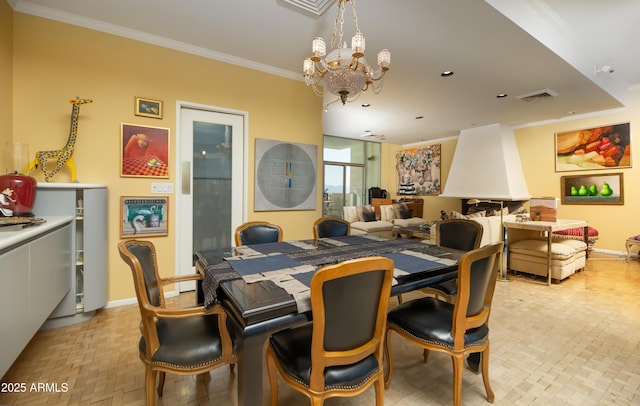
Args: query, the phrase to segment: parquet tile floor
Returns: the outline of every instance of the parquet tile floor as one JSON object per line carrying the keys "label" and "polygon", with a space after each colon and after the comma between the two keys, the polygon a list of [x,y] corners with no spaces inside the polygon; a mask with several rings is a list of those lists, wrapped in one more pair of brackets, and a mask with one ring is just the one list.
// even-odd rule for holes
{"label": "parquet tile floor", "polygon": [[[509,275],[510,281],[497,283],[491,318],[491,348],[490,375],[497,405],[640,405],[640,261],[617,259],[594,253],[588,262],[587,269],[560,283],[546,286],[543,280],[520,275]],[[0,393],[0,405],[144,405],[144,373],[137,352],[139,314],[137,304],[101,310],[90,320],[76,325],[38,332],[1,381],[27,384],[27,393]],[[385,404],[390,405],[447,405],[452,403],[452,366],[448,357],[433,352],[427,364],[421,363],[421,351],[394,335],[392,341],[395,369],[390,388],[385,393]],[[167,375],[164,396],[156,401],[157,405],[235,405],[235,378],[226,366],[196,378]],[[481,376],[464,370],[463,403],[467,405],[487,405]],[[326,405],[373,405],[373,388],[356,398],[327,400]],[[308,405],[306,398],[281,384],[279,397],[281,405]],[[185,305],[193,303],[194,293],[185,293],[172,300]],[[49,384],[49,391],[35,391],[38,383]],[[270,392],[265,375],[265,405]],[[56,384],[59,392],[50,392]]]}

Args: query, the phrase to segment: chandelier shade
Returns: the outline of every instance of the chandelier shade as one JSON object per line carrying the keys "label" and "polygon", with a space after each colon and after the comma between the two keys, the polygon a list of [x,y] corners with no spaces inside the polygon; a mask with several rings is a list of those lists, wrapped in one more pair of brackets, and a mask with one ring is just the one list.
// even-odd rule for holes
{"label": "chandelier shade", "polygon": [[[370,86],[376,94],[381,90],[384,76],[389,67],[391,59],[390,52],[385,48],[378,53],[376,67],[370,66],[365,59],[365,37],[359,28],[355,5],[355,0],[338,0],[338,9],[333,31],[329,53],[322,37],[315,37],[312,42],[312,55],[303,61],[303,72],[306,84],[311,87],[317,95],[322,96],[321,86],[330,93],[338,96],[343,104],[356,99],[362,92],[368,90]],[[350,49],[343,39],[343,32],[345,4],[351,1],[354,22],[356,31],[352,36]]]}

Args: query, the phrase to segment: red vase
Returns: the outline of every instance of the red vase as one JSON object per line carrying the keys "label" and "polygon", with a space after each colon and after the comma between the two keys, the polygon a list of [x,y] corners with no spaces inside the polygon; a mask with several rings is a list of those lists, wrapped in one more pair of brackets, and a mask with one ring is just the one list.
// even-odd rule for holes
{"label": "red vase", "polygon": [[33,208],[35,203],[37,188],[37,182],[35,178],[16,172],[0,176],[0,193],[3,195],[1,199],[3,214],[12,212],[12,216],[25,216],[32,215]]}

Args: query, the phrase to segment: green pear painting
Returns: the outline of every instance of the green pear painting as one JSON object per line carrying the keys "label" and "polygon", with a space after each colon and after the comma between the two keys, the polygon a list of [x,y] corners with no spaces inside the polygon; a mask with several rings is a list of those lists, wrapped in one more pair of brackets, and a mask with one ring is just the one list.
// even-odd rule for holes
{"label": "green pear painting", "polygon": [[580,204],[603,205],[620,205],[624,204],[623,193],[623,173],[611,173],[609,174],[566,176],[561,176],[561,200],[562,204]]}

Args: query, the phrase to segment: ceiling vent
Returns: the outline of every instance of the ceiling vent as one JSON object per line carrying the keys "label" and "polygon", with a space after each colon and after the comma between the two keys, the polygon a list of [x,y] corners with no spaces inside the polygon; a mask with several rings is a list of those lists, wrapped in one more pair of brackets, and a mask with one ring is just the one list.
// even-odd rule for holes
{"label": "ceiling vent", "polygon": [[557,97],[558,93],[552,90],[547,88],[542,90],[518,96],[516,98],[527,102],[539,100],[552,97]]}
{"label": "ceiling vent", "polygon": [[303,10],[319,16],[323,15],[327,10],[331,6],[336,3],[336,0],[284,0],[285,2]]}

